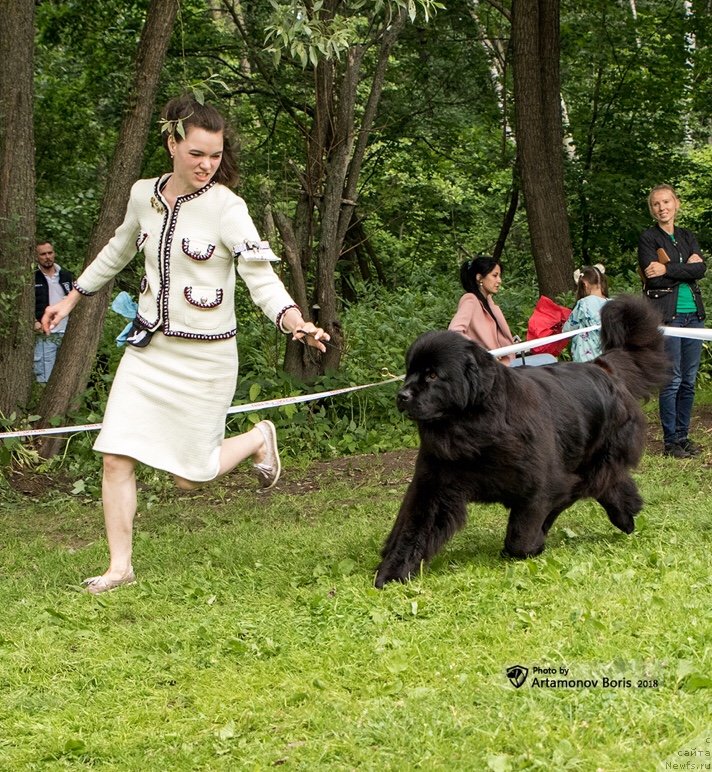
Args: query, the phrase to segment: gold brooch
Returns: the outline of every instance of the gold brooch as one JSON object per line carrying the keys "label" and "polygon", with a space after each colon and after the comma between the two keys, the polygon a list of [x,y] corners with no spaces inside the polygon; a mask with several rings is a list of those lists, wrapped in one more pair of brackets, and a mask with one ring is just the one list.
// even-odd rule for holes
{"label": "gold brooch", "polygon": [[151,205],[159,214],[163,214],[164,210],[163,204],[153,195],[150,200]]}

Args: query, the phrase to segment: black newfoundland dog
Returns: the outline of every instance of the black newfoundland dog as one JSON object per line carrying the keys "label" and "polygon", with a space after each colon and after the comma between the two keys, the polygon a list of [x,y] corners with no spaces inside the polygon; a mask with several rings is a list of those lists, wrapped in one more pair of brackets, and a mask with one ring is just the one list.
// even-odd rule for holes
{"label": "black newfoundland dog", "polygon": [[405,581],[465,524],[467,502],[502,502],[510,511],[504,545],[506,555],[519,558],[536,555],[544,549],[545,537],[559,514],[578,500],[589,497],[599,501],[613,525],[628,534],[634,530],[634,518],[644,503],[628,470],[638,465],[645,444],[646,421],[638,400],[651,395],[669,376],[657,314],[643,297],[623,296],[604,305],[602,312],[603,355],[590,363],[563,363],[540,367],[509,368],[496,361],[488,352],[458,333],[443,330],[423,334],[408,349],[406,382],[397,397],[398,407],[418,423],[421,445],[414,474],[392,530],[385,543],[375,583],[381,589],[388,581]]}

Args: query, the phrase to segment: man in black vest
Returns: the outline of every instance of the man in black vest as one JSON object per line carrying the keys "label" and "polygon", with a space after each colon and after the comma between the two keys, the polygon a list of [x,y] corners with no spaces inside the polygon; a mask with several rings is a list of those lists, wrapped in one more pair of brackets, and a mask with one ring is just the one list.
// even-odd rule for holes
{"label": "man in black vest", "polygon": [[46,336],[42,333],[40,321],[47,306],[56,303],[68,294],[72,287],[73,277],[70,272],[60,267],[55,261],[55,252],[50,241],[36,244],[38,268],[35,272],[35,320],[34,330],[38,333],[34,353],[34,370],[37,382],[44,383],[48,381],[54,365],[57,352],[66,328],[67,319],[64,319],[50,335]]}

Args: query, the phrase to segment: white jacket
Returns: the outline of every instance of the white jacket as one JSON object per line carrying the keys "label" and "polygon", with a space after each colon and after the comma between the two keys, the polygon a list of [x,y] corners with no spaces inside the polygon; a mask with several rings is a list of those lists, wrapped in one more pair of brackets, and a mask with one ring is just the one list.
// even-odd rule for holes
{"label": "white jacket", "polygon": [[139,180],[133,185],[125,218],[112,238],[76,280],[74,286],[82,295],[94,294],[124,268],[137,252],[144,252],[145,274],[141,281],[137,321],[152,331],[160,327],[165,335],[206,340],[226,339],[236,335],[236,321],[234,308],[235,272],[233,263],[237,258],[237,271],[247,286],[253,301],[271,320],[279,325],[283,312],[295,304],[269,262],[279,260],[271,251],[267,242],[261,241],[244,201],[226,187],[213,181],[193,194],[179,196],[171,212],[160,190],[168,179],[167,175],[161,178]]}

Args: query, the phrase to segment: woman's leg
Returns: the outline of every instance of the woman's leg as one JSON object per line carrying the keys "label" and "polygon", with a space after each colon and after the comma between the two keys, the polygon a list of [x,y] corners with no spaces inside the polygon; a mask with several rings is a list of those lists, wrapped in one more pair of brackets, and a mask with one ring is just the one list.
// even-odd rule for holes
{"label": "woman's leg", "polygon": [[[665,448],[670,448],[677,443],[677,396],[681,381],[681,338],[666,336],[664,340],[665,347],[671,366],[671,376],[669,381],[659,392],[659,411]],[[673,323],[671,326],[680,326]]]}
{"label": "woman's leg", "polygon": [[[684,443],[688,436],[695,394],[695,384],[701,356],[703,344],[702,340],[682,338],[680,344],[680,368],[681,382],[677,393],[676,412],[676,429],[678,442]],[[705,326],[699,320],[696,315],[688,314],[689,319],[684,326],[690,328],[701,328]]]}
{"label": "woman's leg", "polygon": [[219,477],[231,471],[246,458],[254,456],[254,462],[259,463],[263,461],[266,451],[266,445],[263,433],[255,426],[246,433],[224,439],[221,447],[220,460]]}
{"label": "woman's leg", "polygon": [[[219,462],[219,470],[216,479],[230,472],[239,464],[247,458],[252,457],[254,464],[271,463],[272,459],[268,456],[276,454],[276,447],[271,455],[263,431],[257,425],[250,430],[242,434],[227,438],[222,443]],[[176,485],[183,490],[191,490],[200,487],[202,483],[189,481],[174,474]],[[264,424],[269,422],[260,422]]]}
{"label": "woman's leg", "polygon": [[126,578],[132,573],[132,531],[137,502],[135,470],[136,461],[130,457],[104,453],[103,462],[104,470],[103,474],[102,493],[106,531],[110,555],[110,565],[104,576],[107,580],[116,581]]}

